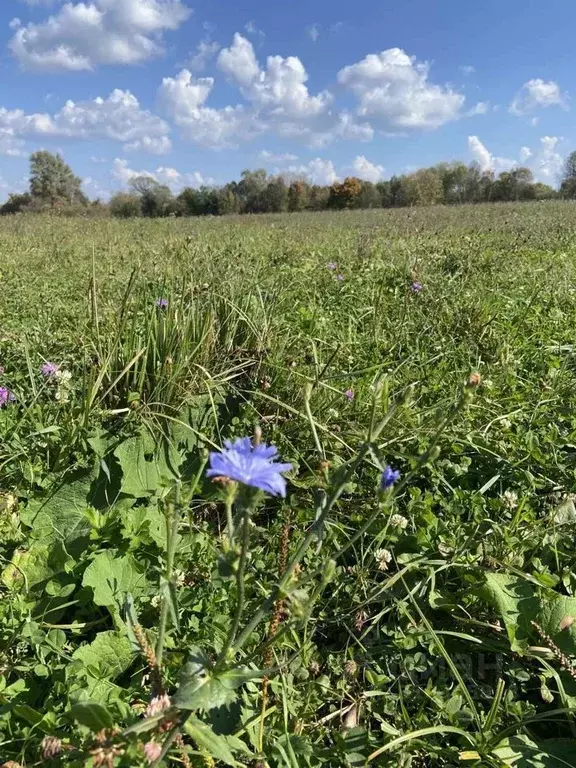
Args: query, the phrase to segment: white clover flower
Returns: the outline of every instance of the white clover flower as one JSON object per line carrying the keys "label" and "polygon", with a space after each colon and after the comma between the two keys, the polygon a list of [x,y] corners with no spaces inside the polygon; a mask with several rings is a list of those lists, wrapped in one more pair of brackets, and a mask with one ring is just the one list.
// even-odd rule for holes
{"label": "white clover flower", "polygon": [[506,507],[511,510],[515,509],[518,505],[518,494],[514,491],[506,490],[503,495],[504,501]]}
{"label": "white clover flower", "polygon": [[504,418],[499,421],[504,429],[510,429],[511,427],[511,422],[508,418]]}
{"label": "white clover flower", "polygon": [[392,559],[392,553],[388,549],[382,548],[375,551],[375,558],[378,564],[378,569],[384,571],[388,570],[388,565]]}
{"label": "white clover flower", "polygon": [[408,520],[403,516],[399,514],[394,514],[390,519],[390,523],[393,527],[398,528],[404,530],[408,527]]}
{"label": "white clover flower", "polygon": [[186,575],[184,571],[177,569],[175,569],[173,573],[173,579],[176,585],[180,587],[184,586],[186,579]]}

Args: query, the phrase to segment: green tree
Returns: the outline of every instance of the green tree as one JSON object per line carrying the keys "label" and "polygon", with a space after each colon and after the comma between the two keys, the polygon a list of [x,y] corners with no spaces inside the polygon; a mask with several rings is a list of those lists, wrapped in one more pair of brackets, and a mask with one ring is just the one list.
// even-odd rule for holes
{"label": "green tree", "polygon": [[138,176],[130,181],[130,186],[134,193],[140,196],[141,212],[143,216],[151,218],[165,217],[176,212],[178,207],[171,191],[169,187],[160,184],[153,178],[146,176]]}
{"label": "green tree", "polygon": [[565,162],[560,189],[560,196],[569,199],[576,199],[576,151],[573,151],[567,158]]}
{"label": "green tree", "polygon": [[295,180],[291,182],[288,191],[288,210],[292,212],[297,212],[305,210],[308,206],[309,202],[309,198],[310,186],[303,180]]}
{"label": "green tree", "polygon": [[30,193],[24,193],[20,194],[16,193],[10,193],[9,198],[0,208],[0,215],[4,215],[20,213],[30,206],[32,199]]}
{"label": "green tree", "polygon": [[337,210],[348,209],[356,207],[358,199],[362,191],[362,184],[361,180],[355,177],[346,177],[342,183],[335,182],[331,187],[329,197],[328,206]]}
{"label": "green tree", "polygon": [[53,207],[58,204],[67,203],[73,205],[87,205],[87,199],[81,189],[81,179],[75,176],[71,168],[60,155],[55,154],[45,151],[37,151],[30,156],[30,193],[34,202]]}
{"label": "green tree", "polygon": [[110,215],[116,218],[132,218],[141,216],[141,198],[137,195],[124,192],[119,192],[112,197],[109,204]]}

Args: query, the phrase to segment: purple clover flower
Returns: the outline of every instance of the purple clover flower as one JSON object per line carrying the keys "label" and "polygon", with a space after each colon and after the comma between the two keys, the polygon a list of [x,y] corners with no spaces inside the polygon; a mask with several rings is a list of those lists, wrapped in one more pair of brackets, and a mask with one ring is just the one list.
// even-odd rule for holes
{"label": "purple clover flower", "polygon": [[166,309],[168,306],[168,300],[165,298],[158,298],[155,303],[156,303],[156,307],[160,308],[161,309]]}
{"label": "purple clover flower", "polygon": [[344,276],[342,274],[338,274],[336,277],[336,278],[338,281],[342,281],[344,280]]}
{"label": "purple clover flower", "polygon": [[0,387],[0,408],[5,407],[16,400],[15,395],[5,387]]}
{"label": "purple clover flower", "polygon": [[334,262],[330,262],[327,264],[327,268],[332,271],[336,270],[337,266]]}
{"label": "purple clover flower", "polygon": [[41,366],[41,371],[42,375],[46,378],[50,378],[56,375],[59,370],[57,365],[48,361]]}
{"label": "purple clover flower", "polygon": [[400,472],[397,470],[395,470],[388,466],[386,466],[383,471],[381,478],[380,485],[380,489],[383,491],[393,487],[393,486],[400,478]]}
{"label": "purple clover flower", "polygon": [[416,281],[412,283],[411,288],[412,292],[415,293],[419,293],[423,290],[423,286],[420,282]]}
{"label": "purple clover flower", "polygon": [[355,395],[354,391],[352,389],[348,389],[344,394],[348,401],[352,401],[354,399]]}
{"label": "purple clover flower", "polygon": [[221,451],[209,453],[210,467],[207,472],[207,477],[214,477],[223,476],[248,486],[258,488],[271,494],[286,497],[286,482],[282,473],[292,470],[292,465],[288,463],[278,463],[274,461],[278,455],[277,449],[273,446],[268,446],[264,443],[254,446],[248,437],[236,439],[233,443],[227,439],[224,443],[224,447]]}

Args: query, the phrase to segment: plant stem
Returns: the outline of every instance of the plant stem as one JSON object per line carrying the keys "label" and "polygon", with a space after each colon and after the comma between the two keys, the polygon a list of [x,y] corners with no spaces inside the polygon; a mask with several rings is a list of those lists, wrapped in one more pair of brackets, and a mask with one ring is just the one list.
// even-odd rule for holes
{"label": "plant stem", "polygon": [[173,575],[173,568],[175,551],[179,525],[180,521],[180,486],[177,484],[176,493],[176,499],[175,504],[168,504],[166,511],[166,526],[167,544],[166,567],[164,575],[164,580],[160,614],[159,627],[156,650],[156,656],[159,670],[161,668],[163,655],[168,616],[170,595],[168,593],[169,585]]}
{"label": "plant stem", "polygon": [[242,525],[242,535],[241,550],[236,579],[237,591],[237,604],[235,616],[230,630],[223,648],[219,656],[217,665],[226,659],[229,652],[232,647],[240,625],[244,610],[245,598],[245,570],[248,557],[249,541],[250,509],[243,510]]}

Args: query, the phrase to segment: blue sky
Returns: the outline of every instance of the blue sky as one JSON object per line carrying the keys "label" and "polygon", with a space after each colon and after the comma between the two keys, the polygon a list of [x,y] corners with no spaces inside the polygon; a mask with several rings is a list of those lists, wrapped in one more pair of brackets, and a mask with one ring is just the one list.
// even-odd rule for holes
{"label": "blue sky", "polygon": [[181,186],[223,182],[238,177],[243,168],[266,167],[269,172],[305,176],[320,184],[353,174],[372,181],[436,162],[461,159],[498,172],[519,163],[529,166],[539,180],[556,184],[563,159],[575,146],[571,94],[575,89],[573,40],[576,6],[563,0],[487,0],[477,4],[451,0],[375,1],[312,0],[287,4],[247,0],[215,3],[202,0],[5,0],[0,6],[3,93],[0,108],[0,196],[25,187],[29,153],[39,148],[60,151],[85,182],[88,195],[105,197],[128,184],[132,176],[145,171],[177,191]]}

